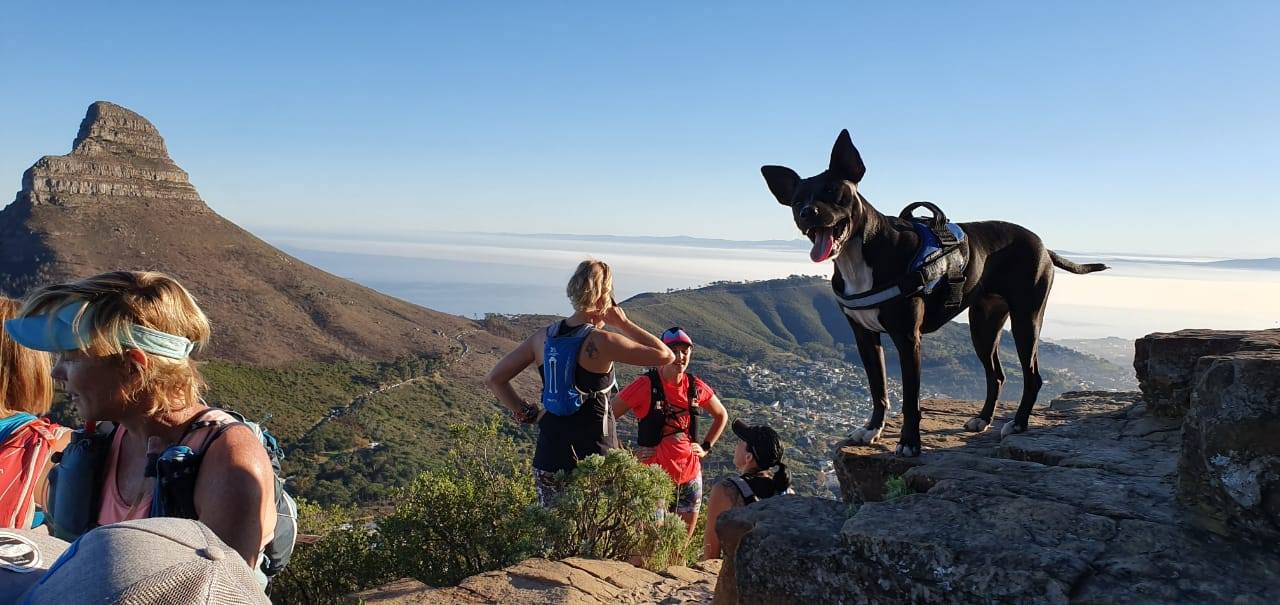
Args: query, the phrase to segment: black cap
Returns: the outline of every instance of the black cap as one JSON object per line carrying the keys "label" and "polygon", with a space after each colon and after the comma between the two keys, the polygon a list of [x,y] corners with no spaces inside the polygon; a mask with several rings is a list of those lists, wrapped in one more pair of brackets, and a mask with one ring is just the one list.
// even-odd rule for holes
{"label": "black cap", "polygon": [[732,431],[742,440],[747,443],[748,450],[754,457],[758,466],[762,469],[770,468],[780,463],[783,455],[783,448],[779,437],[776,431],[767,425],[752,426],[739,419],[732,424]]}

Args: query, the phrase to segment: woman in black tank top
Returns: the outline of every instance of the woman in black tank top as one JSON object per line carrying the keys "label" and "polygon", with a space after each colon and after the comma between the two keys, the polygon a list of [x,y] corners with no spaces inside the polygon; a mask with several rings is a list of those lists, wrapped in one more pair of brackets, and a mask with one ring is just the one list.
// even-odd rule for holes
{"label": "woman in black tank top", "polygon": [[[740,474],[723,479],[713,487],[707,505],[707,527],[714,527],[719,515],[728,509],[751,505],[758,500],[790,492],[790,476],[782,460],[784,451],[778,433],[766,425],[752,426],[738,419],[731,427],[740,440],[734,454],[734,464]],[[719,558],[722,554],[719,538],[715,531],[705,532],[703,559]]]}
{"label": "woman in black tank top", "polygon": [[[674,355],[659,339],[631,322],[613,300],[611,270],[602,261],[583,261],[572,276],[566,290],[575,310],[572,316],[553,324],[551,333],[556,336],[566,335],[586,324],[594,326],[580,346],[573,373],[575,386],[583,394],[581,407],[566,416],[547,413],[538,405],[521,398],[510,382],[525,369],[536,365],[541,371],[549,329],[540,329],[524,341],[496,365],[486,378],[486,384],[519,423],[539,425],[539,432],[533,464],[543,505],[549,504],[554,486],[545,485],[553,473],[572,470],[586,456],[605,453],[613,441],[612,431],[606,423],[611,420],[608,398],[614,385],[613,366],[615,362],[644,366],[664,365],[674,360]],[[614,328],[616,332],[603,331],[606,326]]]}
{"label": "woman in black tank top", "polygon": [[[539,431],[533,464],[534,468],[550,472],[574,469],[578,461],[592,454],[603,454],[617,445],[609,423],[608,400],[616,383],[613,372],[597,373],[585,369],[575,362],[575,387],[584,394],[582,405],[575,414],[566,416],[544,413],[538,423]],[[578,327],[563,320],[558,322],[557,335],[567,335]],[[542,374],[543,366],[539,363],[538,372]]]}

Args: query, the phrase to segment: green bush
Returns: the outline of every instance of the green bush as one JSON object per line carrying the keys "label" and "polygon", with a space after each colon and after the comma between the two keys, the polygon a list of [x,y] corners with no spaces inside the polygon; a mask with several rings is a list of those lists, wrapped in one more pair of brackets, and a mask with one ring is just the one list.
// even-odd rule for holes
{"label": "green bush", "polygon": [[894,475],[887,479],[884,488],[884,501],[892,501],[915,492],[902,476]]}
{"label": "green bush", "polygon": [[640,560],[646,567],[657,569],[683,561],[686,530],[681,518],[671,513],[658,520],[658,510],[664,510],[674,494],[674,486],[667,474],[659,468],[641,463],[627,450],[612,450],[605,456],[594,455],[586,458],[568,478],[566,489],[551,512],[553,520],[549,528],[550,556],[557,559],[572,556],[603,559]]}
{"label": "green bush", "polygon": [[519,455],[514,441],[498,434],[498,420],[494,418],[481,425],[455,427],[450,430],[452,441],[456,446],[443,460],[419,476],[395,495],[396,512],[378,522],[389,564],[402,576],[414,578],[433,586],[451,585],[471,575],[508,566],[540,553],[544,540],[545,519],[539,509],[529,461]]}
{"label": "green bush", "polygon": [[568,478],[563,496],[554,508],[546,512],[538,506],[529,459],[511,438],[500,433],[497,417],[480,424],[450,428],[452,450],[392,496],[395,511],[374,525],[357,519],[354,509],[320,506],[303,500],[299,506],[301,531],[325,536],[318,543],[300,548],[284,573],[273,581],[270,593],[277,604],[311,603],[326,605],[340,602],[344,595],[407,576],[433,586],[450,586],[469,576],[509,566],[533,556],[605,558],[639,562],[653,570],[695,560],[701,550],[701,540],[685,549],[685,524],[673,513],[658,519],[657,511],[665,508],[675,489],[662,469],[642,464],[624,449],[586,458]]}
{"label": "green bush", "polygon": [[376,533],[354,518],[353,510],[336,507],[325,507],[303,500],[298,503],[300,533],[325,535],[324,539],[313,545],[300,545],[287,568],[270,582],[269,593],[272,601],[278,605],[308,604],[313,605],[338,605],[344,595],[394,579],[388,571],[380,551],[375,548]]}

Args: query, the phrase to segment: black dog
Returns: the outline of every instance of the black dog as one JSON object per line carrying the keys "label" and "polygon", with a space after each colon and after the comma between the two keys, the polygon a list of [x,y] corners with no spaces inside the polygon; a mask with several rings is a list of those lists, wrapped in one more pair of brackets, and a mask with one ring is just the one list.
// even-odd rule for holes
{"label": "black dog", "polygon": [[[966,237],[953,245],[956,262],[952,281],[927,293],[921,292],[894,297],[868,309],[845,309],[870,385],[874,408],[865,426],[849,435],[854,443],[873,443],[883,430],[887,400],[884,360],[880,334],[887,332],[899,352],[903,385],[903,426],[897,454],[916,457],[921,449],[919,400],[921,335],[938,329],[968,307],[973,346],[986,372],[987,396],[981,412],[964,425],[968,431],[984,431],[991,422],[997,398],[1005,377],[998,358],[998,342],[1005,322],[1009,319],[1024,377],[1023,395],[1014,419],[1002,426],[1001,437],[1025,431],[1042,382],[1038,367],[1038,337],[1055,266],[1079,275],[1107,269],[1103,264],[1078,265],[1047,249],[1037,235],[1020,226],[998,220],[958,224]],[[796,226],[815,243],[810,257],[817,263],[832,258],[837,268],[831,282],[838,296],[851,297],[900,282],[910,269],[923,237],[907,218],[881,215],[857,190],[866,168],[846,129],[837,137],[827,171],[803,180],[793,170],[780,166],[761,167],[769,188],[781,204],[792,207]]]}

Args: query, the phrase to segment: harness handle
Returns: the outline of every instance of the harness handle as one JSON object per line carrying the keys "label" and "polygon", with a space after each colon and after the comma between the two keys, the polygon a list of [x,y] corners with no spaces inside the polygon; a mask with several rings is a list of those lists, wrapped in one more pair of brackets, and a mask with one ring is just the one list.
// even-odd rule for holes
{"label": "harness handle", "polygon": [[932,203],[927,201],[920,201],[909,204],[901,212],[899,217],[904,220],[910,221],[914,220],[913,211],[922,207],[930,211],[933,215],[927,221],[931,227],[945,226],[948,221],[946,215],[939,207]]}

